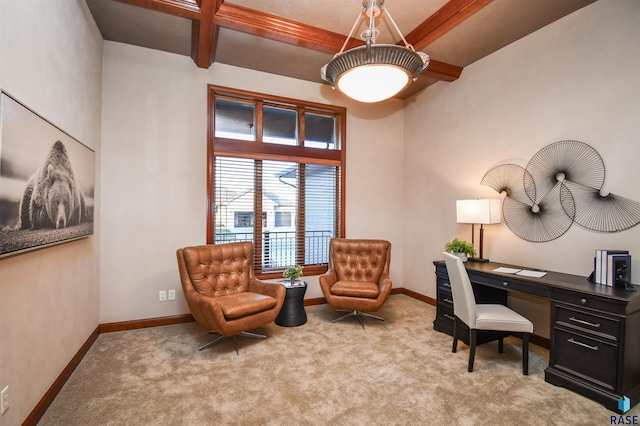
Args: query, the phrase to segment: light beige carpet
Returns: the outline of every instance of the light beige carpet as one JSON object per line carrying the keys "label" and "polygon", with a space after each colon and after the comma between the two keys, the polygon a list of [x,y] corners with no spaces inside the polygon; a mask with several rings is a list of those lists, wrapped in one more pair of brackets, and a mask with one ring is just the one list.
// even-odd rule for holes
{"label": "light beige carpet", "polygon": [[[40,425],[374,425],[545,425],[549,424],[608,425],[613,413],[596,403],[573,392],[544,382],[544,369],[548,363],[548,352],[534,345],[530,346],[530,376],[522,376],[520,340],[512,338],[506,340],[504,354],[498,354],[496,342],[478,347],[474,373],[467,373],[468,347],[461,343],[456,354],[451,353],[452,337],[433,330],[434,307],[404,295],[393,295],[378,313],[387,319],[384,323],[365,317],[365,330],[353,318],[333,324],[329,321],[339,316],[327,305],[307,307],[308,323],[300,327],[286,328],[272,324],[256,331],[269,335],[267,340],[238,339],[240,353],[237,357],[231,338],[199,353],[196,347],[212,339],[205,328],[194,323],[104,334],[100,336],[40,421]],[[628,415],[640,415],[640,406],[636,406]]]}

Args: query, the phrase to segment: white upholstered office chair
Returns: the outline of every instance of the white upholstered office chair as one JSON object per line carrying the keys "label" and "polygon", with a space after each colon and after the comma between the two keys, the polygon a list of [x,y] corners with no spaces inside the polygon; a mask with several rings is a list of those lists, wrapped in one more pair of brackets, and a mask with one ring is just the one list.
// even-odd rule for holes
{"label": "white upholstered office chair", "polygon": [[529,335],[533,330],[533,325],[531,321],[503,305],[499,304],[476,304],[473,289],[467,272],[460,258],[448,253],[443,253],[451,286],[454,305],[454,312],[455,320],[452,352],[456,352],[461,328],[466,327],[469,331],[469,341],[470,351],[469,356],[468,371],[472,372],[473,368],[478,330],[501,332],[499,339],[499,352],[503,353],[503,338],[510,333],[522,333],[522,360],[523,374],[528,376],[528,347]]}

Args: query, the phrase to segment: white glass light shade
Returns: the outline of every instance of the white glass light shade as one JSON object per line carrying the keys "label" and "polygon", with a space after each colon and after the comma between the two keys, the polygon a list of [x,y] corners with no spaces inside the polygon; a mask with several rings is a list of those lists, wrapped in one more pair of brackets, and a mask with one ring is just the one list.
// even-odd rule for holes
{"label": "white glass light shade", "polygon": [[358,101],[368,103],[378,102],[392,97],[405,88],[410,83],[410,78],[406,70],[392,65],[384,64],[376,64],[372,65],[365,65],[350,69],[342,74],[338,79],[336,84],[341,91],[351,98]]}
{"label": "white glass light shade", "polygon": [[364,102],[377,102],[390,98],[405,88],[427,68],[430,60],[428,55],[422,52],[416,52],[408,48],[396,45],[372,45],[354,48],[338,55],[321,69],[321,78],[333,87],[337,86],[344,93],[354,99]]}
{"label": "white glass light shade", "polygon": [[476,199],[474,200],[457,200],[456,203],[457,223],[482,224],[492,224],[501,222],[501,199]]}

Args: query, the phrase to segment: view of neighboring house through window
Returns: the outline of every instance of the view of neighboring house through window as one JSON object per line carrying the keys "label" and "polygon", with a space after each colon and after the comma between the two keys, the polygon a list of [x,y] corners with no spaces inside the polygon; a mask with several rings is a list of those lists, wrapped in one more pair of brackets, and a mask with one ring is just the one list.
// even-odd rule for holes
{"label": "view of neighboring house through window", "polygon": [[292,212],[288,211],[276,211],[274,212],[275,216],[275,227],[290,227],[292,224]]}
{"label": "view of neighboring house through window", "polygon": [[209,86],[209,109],[210,129],[214,130],[209,136],[209,209],[207,228],[207,242],[218,244],[236,241],[252,241],[254,245],[256,271],[263,276],[276,275],[286,268],[296,264],[305,265],[305,274],[321,273],[327,268],[329,243],[330,238],[344,236],[344,142],[346,112],[343,108],[257,94],[213,86]]}
{"label": "view of neighboring house through window", "polygon": [[254,223],[254,213],[245,211],[234,211],[234,224],[236,228],[245,227],[253,227]]}

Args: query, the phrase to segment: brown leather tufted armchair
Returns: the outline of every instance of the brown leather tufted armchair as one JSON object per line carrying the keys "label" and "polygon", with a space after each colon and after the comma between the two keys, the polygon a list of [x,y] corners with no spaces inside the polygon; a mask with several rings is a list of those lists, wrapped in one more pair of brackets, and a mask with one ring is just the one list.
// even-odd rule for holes
{"label": "brown leather tufted armchair", "polygon": [[177,250],[177,259],[183,291],[191,313],[197,322],[219,334],[218,338],[200,347],[201,351],[226,337],[233,336],[237,354],[239,354],[235,335],[257,338],[265,338],[267,336],[246,332],[274,321],[282,306],[286,291],[282,284],[270,284],[257,280],[253,268],[253,245],[250,241],[225,244],[187,247]]}
{"label": "brown leather tufted armchair", "polygon": [[374,312],[381,308],[391,291],[392,282],[389,276],[389,272],[391,245],[389,241],[379,240],[355,239],[341,239],[335,238],[330,240],[329,265],[328,271],[319,278],[321,288],[328,303],[336,310],[350,313],[331,321],[336,322],[351,316],[355,316],[364,328],[361,316],[366,316],[384,321],[384,318],[363,311]]}

